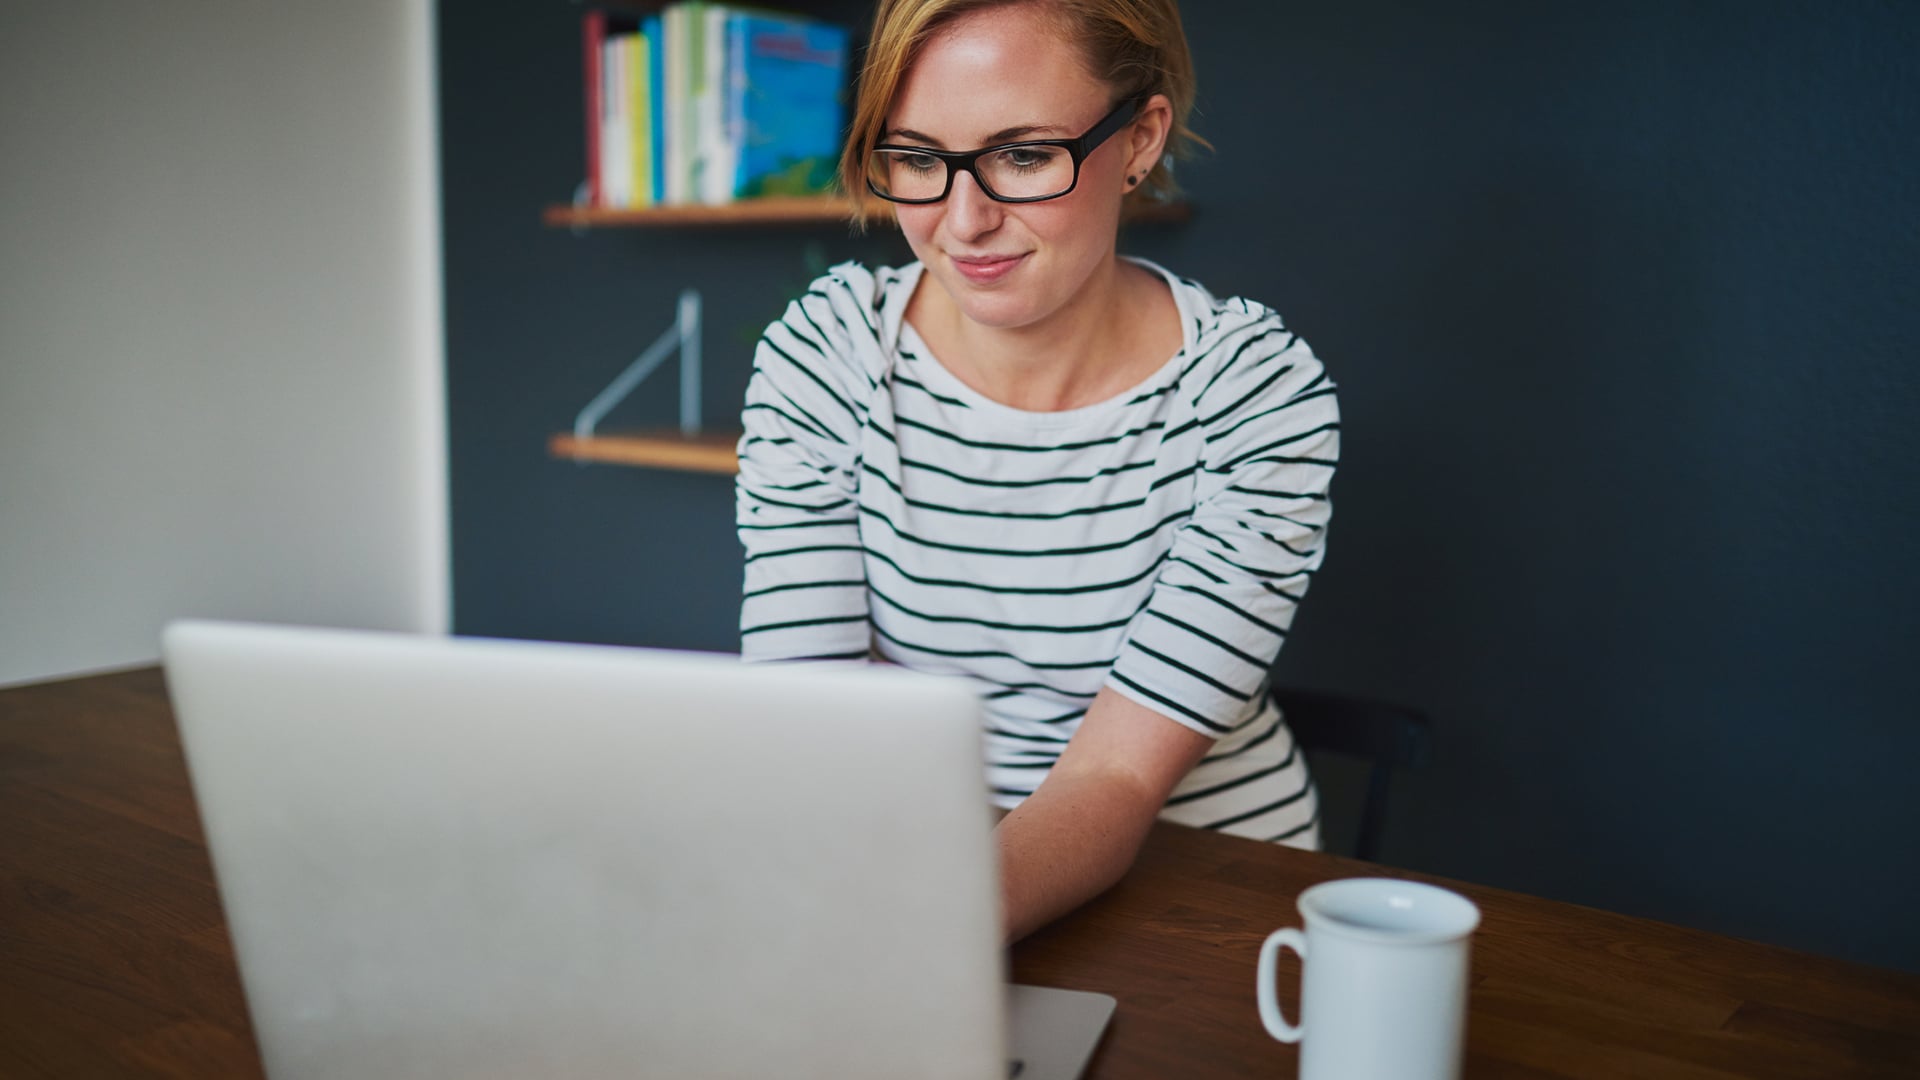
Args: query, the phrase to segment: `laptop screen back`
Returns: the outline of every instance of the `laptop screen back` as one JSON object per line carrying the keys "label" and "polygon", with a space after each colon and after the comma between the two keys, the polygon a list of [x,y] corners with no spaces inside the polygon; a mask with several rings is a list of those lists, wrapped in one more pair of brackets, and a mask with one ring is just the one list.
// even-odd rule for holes
{"label": "laptop screen back", "polygon": [[168,676],[257,1032],[273,1080],[363,1076],[990,1077],[1004,1074],[1001,963],[990,817],[983,789],[976,697],[964,685],[891,670],[833,666],[745,666],[724,657],[617,649],[183,622],[165,636]]}

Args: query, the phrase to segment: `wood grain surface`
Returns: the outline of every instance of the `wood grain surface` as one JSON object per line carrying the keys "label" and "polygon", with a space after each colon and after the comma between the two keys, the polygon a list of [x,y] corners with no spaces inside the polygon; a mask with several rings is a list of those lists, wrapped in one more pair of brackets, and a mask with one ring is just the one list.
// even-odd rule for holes
{"label": "wood grain surface", "polygon": [[[1359,875],[1397,876],[1443,884],[1476,900],[1484,914],[1474,947],[1466,1077],[1804,1078],[1920,1076],[1920,978],[1596,910],[1168,825],[1156,828],[1133,873],[1106,896],[1012,950],[1012,975],[1019,981],[1110,993],[1120,1004],[1088,1075],[1096,1080],[1293,1076],[1298,1056],[1266,1035],[1255,1013],[1253,979],[1257,947],[1270,929],[1297,923],[1293,898],[1316,881]],[[260,1065],[161,675],[147,669],[0,691],[0,1077],[253,1077]],[[1297,1017],[1297,961],[1282,959],[1282,1003]]]}

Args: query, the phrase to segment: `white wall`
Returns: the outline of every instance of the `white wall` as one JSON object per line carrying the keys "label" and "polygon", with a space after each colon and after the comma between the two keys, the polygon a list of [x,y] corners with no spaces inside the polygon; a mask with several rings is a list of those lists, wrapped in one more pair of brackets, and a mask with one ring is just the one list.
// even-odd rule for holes
{"label": "white wall", "polygon": [[101,0],[72,5],[46,1],[0,3],[0,684],[154,660],[163,621],[186,614],[443,632],[449,619],[432,15],[428,0],[346,0],[309,4],[209,0],[164,4]]}

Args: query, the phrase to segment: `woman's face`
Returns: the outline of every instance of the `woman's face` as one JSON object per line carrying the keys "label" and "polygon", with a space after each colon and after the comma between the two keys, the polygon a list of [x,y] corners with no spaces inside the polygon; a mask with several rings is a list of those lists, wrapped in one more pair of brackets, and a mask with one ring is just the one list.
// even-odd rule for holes
{"label": "woman's face", "polygon": [[[1112,259],[1130,155],[1136,153],[1130,127],[1115,134],[1084,160],[1075,190],[1059,199],[1021,205],[990,200],[971,175],[956,171],[948,197],[938,204],[895,206],[898,222],[914,253],[967,319],[999,329],[1038,324],[1070,302],[1096,271]],[[1111,89],[1087,71],[1081,53],[1031,6],[1000,6],[960,17],[927,44],[901,83],[881,141],[963,152],[1026,139],[1074,139],[1098,124],[1114,106]]]}

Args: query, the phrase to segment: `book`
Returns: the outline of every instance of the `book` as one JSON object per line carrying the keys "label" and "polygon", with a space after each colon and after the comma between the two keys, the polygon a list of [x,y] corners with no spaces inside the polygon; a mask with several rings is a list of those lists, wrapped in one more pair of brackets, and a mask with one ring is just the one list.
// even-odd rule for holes
{"label": "book", "polygon": [[644,30],[624,37],[626,54],[622,67],[626,78],[627,120],[626,146],[628,162],[627,177],[627,206],[641,209],[653,204],[653,172],[650,49]]}
{"label": "book", "polygon": [[845,29],[802,17],[701,0],[680,0],[644,16],[615,8],[590,10],[583,17],[587,176],[590,205],[609,208],[696,203],[718,204],[759,195],[810,195],[832,191],[844,118],[850,35]]}
{"label": "book", "polygon": [[806,18],[759,12],[741,12],[730,17],[726,129],[730,146],[727,185],[734,199],[773,195],[813,195],[827,193],[834,189],[845,121],[844,93],[847,82],[850,35],[846,29]]}
{"label": "book", "polygon": [[602,99],[604,92],[602,64],[603,45],[607,29],[607,12],[595,10],[585,13],[582,21],[585,118],[586,168],[585,176],[589,191],[588,204],[597,207],[604,205],[601,170]]}
{"label": "book", "polygon": [[664,183],[664,122],[666,94],[664,88],[664,33],[660,17],[655,13],[642,22],[642,35],[646,39],[648,50],[648,99],[649,122],[650,203],[656,205],[666,202]]}
{"label": "book", "polygon": [[602,42],[601,80],[599,201],[597,205],[609,208],[624,208],[632,205],[632,132],[630,116],[632,101],[628,87],[631,52],[628,46],[635,36],[630,33],[608,34]]}

